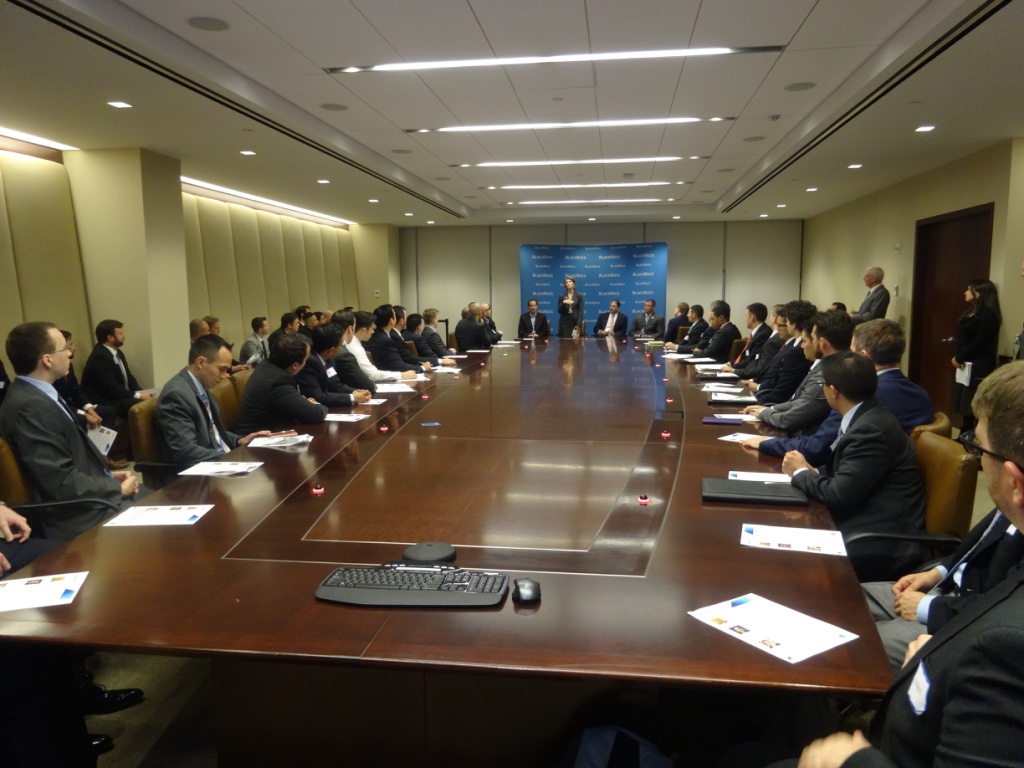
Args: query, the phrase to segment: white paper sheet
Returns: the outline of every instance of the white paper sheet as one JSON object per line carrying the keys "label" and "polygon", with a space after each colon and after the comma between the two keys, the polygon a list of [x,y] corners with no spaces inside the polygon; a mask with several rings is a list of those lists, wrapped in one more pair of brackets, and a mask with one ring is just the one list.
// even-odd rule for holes
{"label": "white paper sheet", "polygon": [[24,579],[0,581],[0,612],[31,608],[70,604],[74,599],[88,575],[88,571],[47,576],[36,576]]}
{"label": "white paper sheet", "polygon": [[971,375],[973,366],[973,362],[968,362],[963,364],[961,368],[957,369],[955,376],[955,382],[965,386],[970,386]]}
{"label": "white paper sheet", "polygon": [[262,465],[262,462],[201,462],[177,474],[184,476],[189,475],[212,476],[238,476],[247,475]]}
{"label": "white paper sheet", "polygon": [[385,404],[387,400],[383,398],[372,398],[361,405],[377,406]]}
{"label": "white paper sheet", "polygon": [[262,436],[254,438],[249,442],[248,447],[259,448],[276,448],[308,444],[313,440],[313,435],[301,434],[303,435],[297,435],[274,437],[266,437]]}
{"label": "white paper sheet", "polygon": [[727,475],[727,479],[732,479],[759,482],[772,483],[791,483],[791,478],[783,473],[766,473],[735,471],[729,471]]}
{"label": "white paper sheet", "polygon": [[702,387],[702,391],[708,392],[709,391],[715,392],[714,391],[734,393],[743,393],[745,388],[741,387],[733,386],[723,383],[707,383]]}
{"label": "white paper sheet", "polygon": [[717,438],[720,440],[740,443],[754,436],[749,433],[734,433]]}
{"label": "white paper sheet", "polygon": [[353,413],[328,413],[326,417],[325,421],[330,422],[357,422],[370,417],[369,414]]}
{"label": "white paper sheet", "polygon": [[834,531],[752,524],[742,524],[741,529],[741,537],[740,542],[742,546],[798,552],[843,556],[847,554],[841,532]]}
{"label": "white paper sheet", "polygon": [[756,404],[756,399],[753,395],[745,396],[736,395],[722,392],[713,392],[711,395],[711,400],[716,401],[729,402],[749,402],[752,404]]}
{"label": "white paper sheet", "polygon": [[[683,361],[687,364],[712,364],[716,363],[715,359],[708,357],[692,357]],[[701,370],[698,366],[697,371]],[[717,367],[721,367],[719,363]],[[714,365],[711,367],[714,368]]]}
{"label": "white paper sheet", "polygon": [[723,413],[719,414],[717,413],[713,415],[719,419],[731,420],[739,422],[755,422],[759,421],[758,417],[754,414],[734,413]]}
{"label": "white paper sheet", "polygon": [[377,393],[396,393],[411,392],[416,391],[411,387],[409,385],[397,382],[384,382],[377,384],[376,389]]}
{"label": "white paper sheet", "polygon": [[104,527],[137,526],[192,525],[214,507],[210,505],[152,506],[137,506],[129,508],[104,524]]}
{"label": "white paper sheet", "polygon": [[90,440],[104,456],[108,455],[110,449],[118,433],[115,431],[101,425],[93,429],[88,429],[87,434]]}
{"label": "white paper sheet", "polygon": [[690,612],[690,615],[706,624],[789,663],[796,663],[855,639],[857,635],[793,610],[755,594],[749,594]]}

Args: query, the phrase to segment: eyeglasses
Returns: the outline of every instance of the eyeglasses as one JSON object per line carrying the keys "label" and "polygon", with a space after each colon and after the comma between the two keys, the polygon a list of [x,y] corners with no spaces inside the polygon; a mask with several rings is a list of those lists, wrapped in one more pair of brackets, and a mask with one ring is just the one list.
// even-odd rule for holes
{"label": "eyeglasses", "polygon": [[984,454],[988,455],[994,459],[1003,462],[1008,462],[1012,463],[1024,473],[1024,467],[1010,459],[995,453],[981,446],[976,440],[976,430],[970,430],[959,435],[957,441],[971,454],[979,457]]}
{"label": "eyeglasses", "polygon": [[54,355],[63,352],[69,351],[73,348],[73,344],[69,344],[64,347],[50,352],[44,354],[46,355]]}

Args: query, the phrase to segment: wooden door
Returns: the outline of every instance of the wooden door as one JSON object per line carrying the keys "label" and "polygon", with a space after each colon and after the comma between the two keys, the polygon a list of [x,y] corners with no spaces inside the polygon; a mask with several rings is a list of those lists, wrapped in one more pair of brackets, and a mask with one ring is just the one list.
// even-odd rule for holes
{"label": "wooden door", "polygon": [[970,280],[989,277],[994,205],[990,203],[917,222],[915,242],[911,342],[908,364],[909,377],[929,391],[935,410],[948,413],[957,425],[960,421],[949,413],[954,374],[951,362],[953,347],[950,339],[954,336],[957,321],[966,308],[963,294]]}

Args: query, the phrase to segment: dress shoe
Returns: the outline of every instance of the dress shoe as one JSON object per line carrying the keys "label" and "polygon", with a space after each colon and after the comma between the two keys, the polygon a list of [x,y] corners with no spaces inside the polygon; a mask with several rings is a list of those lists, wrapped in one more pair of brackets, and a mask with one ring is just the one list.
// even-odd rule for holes
{"label": "dress shoe", "polygon": [[129,462],[122,460],[117,460],[107,459],[108,468],[113,471],[122,470],[126,470],[129,466]]}
{"label": "dress shoe", "polygon": [[89,734],[90,744],[91,750],[94,755],[101,755],[111,751],[114,746],[114,742],[111,736],[103,734]]}
{"label": "dress shoe", "polygon": [[108,690],[104,687],[90,682],[82,685],[80,689],[80,695],[83,713],[85,715],[113,713],[134,706],[143,700],[144,694],[141,689],[133,688]]}

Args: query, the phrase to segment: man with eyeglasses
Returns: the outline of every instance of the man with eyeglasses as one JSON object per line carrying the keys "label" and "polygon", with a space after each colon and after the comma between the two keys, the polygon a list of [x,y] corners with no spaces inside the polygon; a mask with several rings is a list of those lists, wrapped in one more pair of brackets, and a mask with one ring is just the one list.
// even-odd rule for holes
{"label": "man with eyeglasses", "polygon": [[[870,725],[869,735],[836,733],[805,748],[799,764],[824,768],[883,766],[983,765],[1024,766],[1024,706],[1024,569],[1013,566],[1007,543],[1024,523],[1024,362],[1013,362],[998,369],[981,383],[972,405],[978,421],[975,433],[961,438],[966,447],[981,454],[981,465],[996,509],[971,532],[961,549],[966,551],[960,561],[950,558],[942,566],[951,568],[945,575],[939,570],[903,577],[894,587],[895,598],[917,591],[922,597],[904,602],[900,615],[919,609],[926,592],[957,584],[942,595],[934,595],[929,608],[928,630],[909,645],[906,658]],[[932,613],[945,606],[941,626],[934,627]],[[997,572],[996,559],[1006,562],[1005,578]],[[923,625],[910,621],[920,631]]]}

